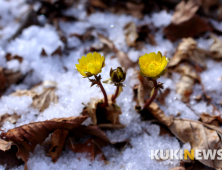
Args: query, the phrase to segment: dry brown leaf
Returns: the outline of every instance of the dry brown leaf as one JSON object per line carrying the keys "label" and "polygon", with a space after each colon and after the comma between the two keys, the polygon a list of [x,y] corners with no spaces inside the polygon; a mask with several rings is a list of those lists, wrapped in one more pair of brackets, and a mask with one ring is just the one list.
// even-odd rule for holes
{"label": "dry brown leaf", "polygon": [[167,97],[171,90],[169,89],[171,88],[167,88],[163,90],[165,91],[162,93],[160,93],[162,94],[158,96],[157,100],[163,105],[165,105],[165,98]]}
{"label": "dry brown leaf", "polygon": [[201,12],[205,15],[212,18],[217,20],[220,21],[222,20],[222,5],[220,0],[201,0]]}
{"label": "dry brown leaf", "polygon": [[108,8],[108,6],[100,0],[90,0],[89,2],[91,6],[99,8],[106,9]]}
{"label": "dry brown leaf", "polygon": [[100,124],[96,126],[100,127],[98,128],[105,129],[110,129],[108,130],[115,129],[121,129],[125,128],[125,125],[119,124]]}
{"label": "dry brown leaf", "polygon": [[4,72],[2,67],[0,67],[0,83],[1,81],[0,86],[0,91],[4,91],[6,87],[7,83],[6,76],[5,78]]}
{"label": "dry brown leaf", "polygon": [[13,59],[14,59],[18,60],[21,64],[23,60],[23,57],[16,55],[12,55],[11,53],[7,53],[5,57],[7,61],[9,61]]}
{"label": "dry brown leaf", "polygon": [[[207,149],[215,150],[222,149],[222,143],[221,139],[222,135],[222,130],[218,127],[212,125],[208,125],[201,122],[187,119],[174,118],[170,118],[164,115],[163,111],[160,109],[156,103],[152,103],[149,109],[154,116],[160,121],[166,125],[170,130],[180,141],[184,143],[188,143],[188,141],[191,145],[191,149],[197,150],[209,150]],[[221,169],[222,167],[222,161],[217,159],[212,160],[210,159],[208,160],[198,160],[203,164],[216,169]]]}
{"label": "dry brown leaf", "polygon": [[153,116],[166,125],[169,126],[173,123],[173,119],[169,117],[165,116],[164,112],[161,110],[157,104],[158,103],[152,102],[149,107],[148,109],[153,115]]}
{"label": "dry brown leaf", "polygon": [[135,63],[133,63],[129,58],[127,54],[122,51],[118,50],[115,46],[112,41],[111,41],[106,37],[101,34],[98,34],[98,37],[100,41],[108,46],[115,54],[122,67],[123,67],[127,70],[128,68],[133,67],[137,64]]}
{"label": "dry brown leaf", "polygon": [[60,45],[51,55],[52,56],[53,56],[57,55],[62,56],[62,49]]}
{"label": "dry brown leaf", "polygon": [[56,162],[58,158],[61,153],[64,146],[64,144],[66,140],[67,134],[68,136],[69,131],[65,130],[58,129],[54,131],[51,136],[51,146],[47,155],[47,156],[51,156],[52,160],[55,163]]}
{"label": "dry brown leaf", "polygon": [[42,51],[40,55],[44,57],[47,57],[48,55],[45,50],[46,49],[42,48]]}
{"label": "dry brown leaf", "polygon": [[210,51],[209,49],[210,53],[210,57],[212,57],[214,59],[222,59],[222,51],[221,46],[222,48],[222,41],[220,39],[213,35],[211,35],[211,38],[215,39],[214,40],[213,44],[210,46]]}
{"label": "dry brown leaf", "polygon": [[56,129],[71,130],[81,125],[82,122],[86,120],[87,116],[81,116],[77,117],[63,118],[47,120],[43,122],[38,122],[32,123],[8,130],[7,132],[2,132],[0,137],[4,140],[8,141],[12,141],[18,148],[17,156],[18,158],[22,158],[23,161],[27,162],[29,154],[29,152],[33,152],[37,144],[41,144],[46,138],[49,134],[56,130]]}
{"label": "dry brown leaf", "polygon": [[110,142],[110,141],[106,135],[100,128],[101,127],[95,126],[84,126],[82,125],[70,131],[70,137],[71,135],[78,138],[84,137],[86,135],[90,135],[94,137],[96,137],[103,140],[104,141],[108,142],[109,144]]}
{"label": "dry brown leaf", "polygon": [[96,156],[99,155],[101,156],[99,158],[102,160],[106,160],[106,159],[101,149],[104,145],[103,143],[96,139],[90,139],[85,142],[86,143],[80,144],[76,144],[71,141],[70,148],[73,152],[84,153],[88,153],[87,156],[91,161],[95,160]]}
{"label": "dry brown leaf", "polygon": [[109,95],[108,98],[108,105],[105,109],[106,119],[112,123],[113,124],[120,124],[119,120],[119,116],[122,112],[120,107],[114,103],[113,104],[111,97],[112,99],[112,95]]}
{"label": "dry brown leaf", "polygon": [[181,1],[176,7],[176,9],[174,15],[173,15],[171,24],[164,29],[164,33],[166,34],[167,38],[171,40],[171,41],[175,41],[180,38],[187,37],[192,37],[201,33],[212,30],[208,23],[195,14],[198,9],[199,9],[200,3],[199,1],[191,0],[190,0],[186,2],[185,1]]}
{"label": "dry brown leaf", "polygon": [[32,102],[33,107],[39,109],[40,112],[44,111],[45,109],[49,107],[50,103],[56,103],[58,102],[58,98],[56,94],[55,93],[55,88],[53,87],[49,88],[44,89],[44,91],[39,95],[34,97],[33,100],[33,104]]}
{"label": "dry brown leaf", "polygon": [[134,88],[134,92],[135,98],[137,102],[137,104],[136,108],[138,108],[139,109],[143,107],[145,99],[148,96],[150,96],[152,89],[153,86],[147,78],[142,76],[143,75],[136,73],[138,74],[137,77],[138,75],[139,84],[137,84]]}
{"label": "dry brown leaf", "polygon": [[5,69],[4,71],[4,75],[6,79],[7,84],[7,88],[8,87],[13,84],[17,83],[22,77],[23,76],[19,71],[17,72],[13,72],[15,71]]}
{"label": "dry brown leaf", "polygon": [[93,124],[96,125],[97,123],[97,119],[96,115],[97,105],[100,101],[100,99],[92,98],[89,103],[86,109],[87,114],[89,115],[91,119]]}
{"label": "dry brown leaf", "polygon": [[210,115],[206,113],[202,113],[200,116],[200,121],[207,124],[213,125],[219,127],[219,123],[220,125],[222,122],[222,120],[220,116]]}
{"label": "dry brown leaf", "polygon": [[172,18],[171,22],[174,24],[180,24],[191,19],[195,14],[199,8],[200,4],[200,1],[188,0],[190,1],[184,2],[186,1],[182,1],[176,6],[174,14],[172,17]]}
{"label": "dry brown leaf", "polygon": [[15,96],[29,96],[33,98],[37,96],[38,94],[33,90],[18,90],[10,95]]}
{"label": "dry brown leaf", "polygon": [[21,116],[16,114],[15,112],[14,114],[10,115],[9,114],[5,114],[1,116],[0,117],[0,127],[2,127],[2,126],[5,122],[9,122],[13,124],[17,122],[17,121]]}
{"label": "dry brown leaf", "polygon": [[4,140],[0,139],[0,149],[1,151],[5,151],[10,149],[12,145],[12,142],[8,142]]}
{"label": "dry brown leaf", "polygon": [[112,95],[108,95],[108,106],[107,106],[104,108],[100,107],[103,102],[103,99],[98,99],[92,98],[89,104],[85,110],[83,111],[83,115],[88,115],[90,116],[92,121],[94,125],[108,123],[116,124],[120,124],[119,121],[119,116],[122,112],[121,113],[121,108],[114,103],[112,101]]}
{"label": "dry brown leaf", "polygon": [[181,100],[184,102],[188,102],[191,94],[192,94],[193,90],[193,85],[194,85],[196,81],[200,81],[200,79],[197,73],[195,72],[193,67],[187,64],[185,64],[181,66],[176,68],[176,71],[180,73],[182,75],[178,83],[176,83],[176,93],[180,94],[181,96]]}
{"label": "dry brown leaf", "polygon": [[19,168],[17,167],[21,165],[25,163],[20,159],[19,160],[16,156],[16,153],[18,150],[16,146],[14,145],[10,146],[10,148],[4,151],[5,150],[1,150],[5,148],[1,148],[1,139],[0,141],[0,165],[4,165],[4,166],[6,170],[10,169],[14,169]]}
{"label": "dry brown leaf", "polygon": [[23,96],[23,95],[32,97],[33,101],[32,106],[35,108],[39,109],[40,112],[44,111],[47,107],[48,108],[51,103],[58,103],[58,97],[55,93],[56,88],[57,84],[54,82],[50,81],[47,81],[43,82],[43,92],[42,92],[39,94],[36,93],[33,89],[29,90],[18,90],[10,95],[19,96]]}
{"label": "dry brown leaf", "polygon": [[205,59],[208,53],[204,50],[197,47],[197,44],[195,40],[191,38],[185,38],[181,40],[183,41],[179,44],[179,45],[176,52],[170,61],[168,66],[171,67],[175,66],[180,63],[180,62],[185,60],[195,65],[199,66],[204,69],[206,68]]}
{"label": "dry brown leaf", "polygon": [[139,18],[137,19],[142,19],[143,15],[142,10],[143,12],[144,6],[144,4],[143,3],[139,4],[136,4],[129,1],[127,1],[126,4],[127,9],[126,13],[128,13],[135,17]]}
{"label": "dry brown leaf", "polygon": [[125,32],[126,42],[129,47],[135,47],[136,45],[136,41],[138,37],[137,28],[135,23],[133,22],[129,22],[131,23],[126,24],[124,28]]}

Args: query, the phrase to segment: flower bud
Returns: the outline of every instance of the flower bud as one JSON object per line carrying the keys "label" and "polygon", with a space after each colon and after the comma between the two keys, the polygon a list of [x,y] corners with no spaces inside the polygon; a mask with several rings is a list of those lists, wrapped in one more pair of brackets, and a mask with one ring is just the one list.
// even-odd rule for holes
{"label": "flower bud", "polygon": [[124,72],[123,69],[120,67],[116,67],[118,68],[113,70],[112,67],[110,71],[110,76],[113,83],[117,84],[121,83],[125,80],[126,74],[125,70]]}

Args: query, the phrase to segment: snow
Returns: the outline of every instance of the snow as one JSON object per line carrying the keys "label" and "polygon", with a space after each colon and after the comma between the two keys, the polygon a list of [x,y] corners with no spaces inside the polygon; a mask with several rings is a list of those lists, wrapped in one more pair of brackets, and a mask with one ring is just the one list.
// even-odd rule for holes
{"label": "snow", "polygon": [[[7,122],[3,125],[2,129],[6,130],[36,121],[43,121],[48,119],[75,116],[79,116],[85,106],[89,102],[91,98],[102,98],[103,96],[99,88],[95,86],[90,88],[90,82],[79,74],[75,69],[75,65],[80,57],[86,54],[84,49],[99,43],[97,38],[91,42],[83,42],[75,36],[69,37],[70,34],[76,34],[83,35],[87,29],[94,28],[93,34],[96,38],[98,32],[102,33],[114,42],[115,46],[129,55],[130,60],[136,62],[140,56],[145,53],[161,51],[166,57],[171,58],[177,47],[177,43],[172,43],[163,37],[163,27],[168,25],[171,20],[172,14],[165,11],[154,13],[150,16],[147,15],[141,20],[128,15],[118,15],[110,13],[105,13],[96,12],[88,16],[85,11],[84,1],[74,8],[62,12],[71,15],[79,19],[79,21],[71,22],[60,21],[59,25],[68,38],[68,47],[75,47],[75,49],[63,54],[63,56],[50,56],[59,46],[65,51],[65,45],[60,39],[56,30],[52,25],[44,24],[46,20],[45,16],[39,16],[38,19],[43,26],[31,26],[27,28],[15,39],[9,42],[5,41],[16,31],[20,24],[15,20],[23,17],[24,12],[28,10],[28,6],[24,0],[12,0],[10,1],[0,1],[0,25],[3,29],[0,29],[0,66],[15,71],[19,71],[24,75],[28,74],[22,83],[12,85],[0,99],[0,115],[16,113],[22,117],[14,124]],[[105,164],[101,161],[96,160],[92,162],[85,158],[84,154],[77,154],[67,149],[63,152],[56,163],[52,162],[50,157],[47,157],[45,151],[41,146],[37,146],[33,154],[31,154],[28,163],[28,168],[31,170],[39,169],[40,166],[42,170],[55,169],[113,169],[144,169],[167,170],[179,165],[179,161],[174,160],[160,161],[150,160],[150,149],[180,149],[179,141],[175,138],[167,135],[159,136],[159,126],[140,121],[140,116],[134,109],[136,103],[133,99],[133,86],[139,82],[136,78],[134,69],[130,67],[127,71],[124,90],[117,99],[117,105],[121,106],[122,113],[119,121],[127,127],[124,129],[105,132],[111,141],[116,142],[130,139],[130,144],[121,153],[112,146],[107,146],[102,148],[106,157],[108,158],[109,163]],[[191,95],[190,107],[179,99],[182,97],[175,93],[175,85],[179,80],[181,75],[173,72],[172,79],[163,77],[157,80],[164,83],[164,87],[171,89],[170,94],[165,98],[166,106],[160,105],[161,108],[168,117],[172,115],[183,118],[198,120],[201,113],[206,113],[213,114],[213,107],[202,101],[198,102],[193,99],[196,95],[203,94],[200,85],[194,85],[195,93]],[[58,103],[53,103],[41,113],[32,107],[32,98],[27,96],[17,97],[8,94],[20,89],[30,89],[32,86],[45,81],[52,81],[56,83],[56,94],[58,97]],[[157,46],[146,44],[142,50],[138,51],[126,46],[124,26],[130,22],[134,22],[136,25],[147,24],[152,24],[160,30],[154,35]],[[207,70],[200,73],[201,79],[207,93],[212,97],[213,101],[217,104],[221,101],[222,82],[218,78],[222,76],[222,70],[221,63],[209,59],[207,62]],[[113,69],[121,65],[116,58],[112,59],[113,53],[106,54],[106,64],[101,74],[103,80],[109,79],[109,73],[111,66]],[[213,40],[209,39],[199,38],[197,41],[200,48],[208,49]],[[7,62],[4,57],[7,52],[24,57],[22,63],[15,59]],[[115,90],[115,86],[104,84],[104,87],[108,95],[113,94]],[[49,56],[46,57],[40,56],[43,48]],[[42,91],[43,85],[34,90],[38,93]],[[182,148],[190,148],[189,144],[184,144]],[[38,10],[38,4],[34,4],[34,9]],[[23,169],[24,165],[14,169]],[[4,166],[0,166],[0,169],[4,169]]]}

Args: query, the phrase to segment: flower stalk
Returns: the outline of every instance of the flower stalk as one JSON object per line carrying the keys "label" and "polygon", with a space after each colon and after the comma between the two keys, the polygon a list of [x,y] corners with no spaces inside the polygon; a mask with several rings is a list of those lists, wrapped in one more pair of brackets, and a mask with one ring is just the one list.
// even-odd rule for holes
{"label": "flower stalk", "polygon": [[104,102],[101,106],[101,107],[105,107],[108,106],[108,100],[106,92],[100,80],[101,78],[96,75],[94,75],[96,82],[96,83],[100,88],[104,96]]}
{"label": "flower stalk", "polygon": [[112,95],[112,101],[114,102],[117,97],[118,97],[119,91],[119,86],[116,86],[116,90],[114,95]]}
{"label": "flower stalk", "polygon": [[154,86],[153,89],[153,93],[151,93],[151,97],[150,98],[145,104],[143,108],[144,109],[148,107],[149,107],[149,105],[153,102],[157,95],[159,87],[155,78],[155,81],[153,78],[152,81]]}

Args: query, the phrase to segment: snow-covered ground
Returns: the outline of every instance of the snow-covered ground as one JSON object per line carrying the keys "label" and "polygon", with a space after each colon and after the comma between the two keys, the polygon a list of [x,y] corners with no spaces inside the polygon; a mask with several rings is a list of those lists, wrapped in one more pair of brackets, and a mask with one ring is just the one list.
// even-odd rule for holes
{"label": "snow-covered ground", "polygon": [[[131,60],[136,61],[139,57],[145,53],[162,51],[170,59],[176,50],[178,42],[173,43],[163,37],[163,27],[169,24],[173,13],[168,13],[165,11],[146,16],[141,20],[128,15],[118,15],[110,13],[103,13],[97,12],[87,16],[84,5],[84,1],[74,8],[69,9],[63,12],[79,19],[76,21],[59,23],[62,30],[68,38],[68,46],[76,48],[61,56],[50,56],[60,45],[63,50],[66,47],[60,39],[56,30],[52,25],[46,24],[42,27],[33,25],[27,28],[15,39],[8,42],[7,39],[13,35],[19,26],[18,19],[23,18],[29,7],[24,0],[12,0],[8,1],[0,0],[0,67],[10,69],[15,71],[19,71],[24,75],[32,70],[32,74],[28,74],[23,82],[17,85],[12,85],[0,99],[0,115],[16,113],[22,117],[14,124],[7,122],[4,124],[2,129],[7,130],[30,122],[43,121],[48,119],[75,116],[80,115],[85,105],[89,102],[91,98],[102,98],[103,96],[99,88],[95,86],[90,88],[90,82],[82,77],[75,69],[75,65],[80,57],[85,54],[84,50],[92,45],[100,45],[98,38],[90,42],[83,42],[76,37],[69,37],[70,34],[75,34],[83,35],[88,28],[95,27],[93,34],[97,37],[97,32],[103,30],[104,34],[115,44],[118,49],[128,53]],[[120,122],[126,126],[125,129],[106,132],[111,141],[121,141],[125,139],[130,139],[131,146],[128,146],[121,152],[110,146],[105,147],[102,149],[109,162],[107,165],[97,160],[92,162],[84,157],[84,155],[74,153],[68,149],[61,154],[57,162],[53,163],[50,157],[47,157],[44,149],[38,146],[30,157],[27,165],[30,170],[36,170],[41,167],[42,170],[55,169],[108,169],[121,169],[125,170],[136,169],[144,169],[167,170],[179,165],[180,161],[176,160],[161,161],[151,160],[150,155],[151,149],[180,149],[179,141],[175,137],[171,137],[167,135],[159,136],[160,129],[158,125],[153,125],[149,122],[142,122],[139,115],[134,108],[136,103],[133,99],[133,86],[138,83],[134,70],[131,68],[127,70],[127,77],[124,83],[126,86],[117,101],[117,103],[121,108]],[[166,115],[176,115],[180,113],[179,117],[198,120],[201,113],[207,113],[211,114],[213,110],[212,106],[207,106],[206,102],[202,101],[198,103],[193,100],[194,96],[202,93],[200,85],[195,85],[194,92],[191,96],[190,103],[192,110],[180,100],[180,96],[175,91],[175,84],[180,80],[180,74],[174,73],[172,79],[162,77],[159,81],[164,83],[164,87],[171,89],[170,93],[166,98],[166,105],[161,107]],[[32,86],[45,81],[53,81],[57,83],[56,93],[58,96],[58,103],[50,105],[47,109],[40,113],[38,109],[31,107],[32,98],[27,96],[18,97],[8,95],[17,90],[24,89],[30,89]],[[155,35],[157,46],[146,44],[142,50],[138,51],[128,47],[125,40],[124,26],[128,23],[133,21],[136,25],[153,23],[159,30]],[[211,96],[214,101],[221,101],[222,81],[217,80],[222,74],[221,62],[216,62],[210,59],[207,62],[207,70],[201,73],[202,82],[205,87],[206,92]],[[121,66],[116,58],[111,58],[115,53],[110,53],[104,57],[106,65],[101,74],[103,80],[109,78],[109,69]],[[9,53],[23,57],[22,64],[14,59],[7,62],[5,58],[5,53]],[[211,41],[201,38],[197,40],[199,47],[207,49],[213,41]],[[114,86],[104,84],[104,88],[108,94],[113,94],[115,90]],[[42,57],[41,54],[43,47],[48,55],[48,57]],[[45,18],[43,16],[39,18],[40,22],[44,22]],[[13,169],[22,169],[25,167],[21,166]],[[37,91],[42,91],[42,87],[38,87]],[[0,169],[4,169],[4,166],[0,166]],[[37,4],[34,8],[38,8]]]}

